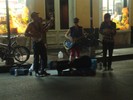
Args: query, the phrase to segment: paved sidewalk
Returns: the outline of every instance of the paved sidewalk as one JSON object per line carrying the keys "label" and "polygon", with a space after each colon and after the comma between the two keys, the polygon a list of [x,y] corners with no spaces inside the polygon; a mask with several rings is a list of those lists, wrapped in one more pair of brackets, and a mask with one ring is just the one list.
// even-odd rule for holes
{"label": "paved sidewalk", "polygon": [[[113,55],[114,59],[114,61],[118,61],[123,60],[133,59],[133,48],[129,47],[131,48],[126,48],[114,49]],[[48,54],[48,60],[51,60],[49,61],[54,60],[61,60],[59,59],[58,58],[58,52],[61,50],[62,51],[64,55],[64,59],[68,59],[68,57],[65,52],[64,50],[60,49],[59,50],[55,49],[57,50],[55,50],[50,51],[49,49]],[[89,51],[81,51],[81,56],[84,55],[89,55]],[[97,55],[96,56],[97,59],[102,58],[102,53]],[[31,63],[33,60],[32,56],[33,57],[31,54],[31,58],[27,61]],[[98,51],[100,50],[94,51],[97,52],[95,53],[100,52],[103,50]]]}
{"label": "paved sidewalk", "polygon": [[[113,57],[113,61],[121,61],[133,59],[133,48],[122,48],[120,49],[114,49]],[[52,49],[48,50],[48,61],[59,60],[68,59],[68,57],[63,50],[64,49],[58,48],[60,49]],[[9,72],[10,66],[5,66],[5,62],[0,62],[0,73],[7,72]],[[62,59],[58,59],[58,53],[61,49],[64,54],[64,58]],[[31,63],[32,65],[33,59],[33,55],[30,55],[30,57],[28,61],[25,63],[28,64],[28,67]],[[98,62],[102,61],[102,53],[101,55],[97,55],[96,57]],[[83,55],[89,55],[89,51],[86,52],[82,51],[81,53],[81,57]]]}
{"label": "paved sidewalk", "polygon": [[13,76],[8,73],[1,73],[0,76],[0,96],[1,100],[133,100],[133,60],[124,60],[126,61],[113,62],[113,65],[114,71],[110,72],[104,72],[101,70],[97,70],[97,72],[96,76],[90,77],[91,76],[83,77],[78,76],[74,77],[56,76],[57,74],[56,70],[52,70],[48,71],[53,75],[46,77],[38,78],[34,76],[34,74],[31,76],[16,76],[18,77]]}
{"label": "paved sidewalk", "polygon": [[[39,78],[35,77],[34,72],[32,76],[16,76],[18,77],[13,76],[8,73],[0,73],[0,96],[1,100],[133,100],[133,59],[129,60],[127,60],[117,61],[113,62],[113,66],[112,64],[114,70],[111,72],[104,72],[101,70],[97,70],[96,74],[97,75],[92,77],[90,76],[85,77],[75,76],[57,76],[57,71],[55,70],[48,70],[49,73],[51,73],[51,76]],[[127,53],[131,54],[133,52],[132,48],[128,48],[130,49],[116,49],[114,53],[115,54],[124,54],[124,51],[127,55]],[[59,60],[57,56],[58,55],[58,51],[53,51],[55,52],[48,52],[48,59],[51,60]],[[26,62],[28,63],[32,63],[33,59],[33,55],[31,55],[30,59]],[[64,59],[68,59],[66,55],[64,55]],[[3,65],[3,63],[0,64]]]}

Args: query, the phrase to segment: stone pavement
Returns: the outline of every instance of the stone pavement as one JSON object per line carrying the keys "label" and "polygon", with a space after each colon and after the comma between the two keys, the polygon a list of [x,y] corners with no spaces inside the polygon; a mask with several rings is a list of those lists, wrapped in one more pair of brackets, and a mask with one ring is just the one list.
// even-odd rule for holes
{"label": "stone pavement", "polygon": [[[0,73],[0,100],[133,100],[133,59],[129,59],[131,60],[114,61],[112,66],[114,70],[111,72],[104,72],[100,70],[97,69],[96,74],[96,76],[85,76],[87,77],[79,76],[57,76],[57,71],[55,70],[48,70],[49,73],[51,73],[51,76],[43,77],[39,78],[35,77],[34,72],[32,76],[26,75],[28,76],[16,76],[18,77],[13,76],[8,73]],[[58,51],[54,52],[48,52],[48,59],[51,60],[58,60],[57,57]],[[125,50],[125,52],[129,53],[129,50],[131,54],[133,52],[132,47],[131,49]],[[27,63],[32,63],[33,57],[32,59],[32,54],[31,57],[28,61]],[[121,52],[117,48],[116,54],[121,54]],[[64,58],[68,58],[66,56],[66,54]]]}
{"label": "stone pavement", "polygon": [[[126,48],[114,49],[113,55],[114,57],[114,61],[118,61],[122,60],[133,59],[133,49],[131,46],[130,48]],[[49,61],[54,60],[59,60],[57,54],[58,56],[58,52],[61,51],[64,53],[64,59],[68,59],[68,57],[65,52],[62,48],[58,48],[60,49],[48,49],[48,60],[51,60]],[[89,55],[89,51],[83,51],[82,50],[81,55]],[[28,59],[27,63],[32,63],[33,61],[33,55],[31,55],[29,61]],[[97,55],[96,56],[97,60],[98,58],[102,58],[102,53]],[[0,66],[6,65],[4,63],[4,62],[0,62]],[[101,50],[96,50],[96,53],[101,52]],[[116,58],[118,59],[115,59]]]}
{"label": "stone pavement", "polygon": [[34,76],[34,74],[31,76],[13,76],[8,73],[1,73],[0,76],[0,100],[133,100],[133,60],[128,60],[124,61],[121,61],[113,62],[113,66],[114,70],[111,72],[104,72],[101,70],[97,70],[97,72],[96,76],[91,77],[91,76],[84,77],[76,76],[57,76],[57,74],[56,70],[49,70],[47,71],[51,73],[51,76],[44,77],[38,78]]}

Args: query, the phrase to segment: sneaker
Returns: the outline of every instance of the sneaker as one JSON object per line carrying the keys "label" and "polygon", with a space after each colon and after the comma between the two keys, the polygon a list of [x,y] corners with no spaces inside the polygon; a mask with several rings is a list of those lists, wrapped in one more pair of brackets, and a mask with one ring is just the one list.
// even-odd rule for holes
{"label": "sneaker", "polygon": [[40,73],[35,73],[36,78],[37,77],[40,77],[41,76]]}
{"label": "sneaker", "polygon": [[107,71],[106,67],[103,71]]}
{"label": "sneaker", "polygon": [[57,70],[58,74],[58,76],[62,76],[62,70]]}
{"label": "sneaker", "polygon": [[110,71],[113,71],[113,69],[111,68],[107,69]]}
{"label": "sneaker", "polygon": [[45,76],[49,76],[51,74],[49,73],[48,73],[45,71],[40,73],[42,74],[40,75]]}

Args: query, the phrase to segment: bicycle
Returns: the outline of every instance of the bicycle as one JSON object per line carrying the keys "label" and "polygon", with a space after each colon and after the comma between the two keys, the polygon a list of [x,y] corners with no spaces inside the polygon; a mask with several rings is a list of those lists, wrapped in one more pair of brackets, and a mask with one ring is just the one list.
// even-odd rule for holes
{"label": "bicycle", "polygon": [[30,56],[30,52],[28,48],[24,46],[18,45],[17,40],[16,41],[17,35],[16,37],[12,37],[10,38],[11,42],[11,44],[10,45],[2,43],[0,43],[0,57],[3,63],[4,60],[5,62],[5,64],[8,65],[12,65],[16,62],[13,60],[15,60],[22,64],[26,62],[29,58]]}

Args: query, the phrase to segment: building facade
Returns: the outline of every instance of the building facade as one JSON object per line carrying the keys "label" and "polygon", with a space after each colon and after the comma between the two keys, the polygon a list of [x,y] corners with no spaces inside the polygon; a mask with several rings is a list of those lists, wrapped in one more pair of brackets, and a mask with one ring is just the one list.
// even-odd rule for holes
{"label": "building facade", "polygon": [[[30,15],[30,13],[34,11],[39,12],[40,16],[44,19],[49,19],[49,12],[52,12],[54,15],[55,21],[53,27],[49,30],[47,34],[46,33],[47,43],[50,45],[62,45],[62,44],[65,39],[64,35],[68,28],[72,26],[73,24],[73,19],[74,17],[78,17],[80,20],[80,25],[81,25],[85,28],[91,28],[89,27],[98,28],[100,27],[100,23],[103,21],[103,17],[106,12],[109,12],[112,16],[112,20],[117,23],[117,28],[121,29],[119,31],[118,29],[115,39],[115,45],[118,46],[126,46],[132,44],[132,37],[131,30],[131,26],[133,26],[133,19],[132,21],[133,15],[133,9],[132,11],[133,5],[133,1],[131,0],[18,0],[18,2],[21,2],[25,1],[25,4],[28,9],[28,10],[25,9],[26,12],[27,10],[27,14]],[[14,32],[16,28],[13,27],[13,32]],[[13,2],[15,0],[10,0],[11,3],[11,1]],[[99,37],[101,38],[100,34]],[[30,19],[31,18],[27,19],[30,20]],[[22,32],[21,32],[22,34],[24,33]]]}
{"label": "building facade", "polygon": [[[131,32],[131,26],[133,25],[132,16],[132,7],[133,1],[131,0],[92,0],[92,2],[91,1],[91,0],[49,0],[39,0],[39,2],[43,2],[40,4],[42,4],[41,6],[37,6],[37,4],[39,5],[36,0],[34,0],[34,9],[31,9],[41,13],[39,14],[43,17],[46,18],[48,12],[51,10],[54,12],[55,20],[55,24],[54,29],[49,30],[49,31],[47,34],[47,40],[48,44],[55,44],[60,45],[65,40],[64,35],[68,28],[72,26],[73,24],[73,19],[74,17],[78,17],[80,20],[80,25],[81,25],[85,28],[89,28],[91,27],[91,23],[94,28],[98,28],[100,27],[100,23],[103,21],[103,17],[106,12],[109,12],[112,16],[112,20],[120,24],[117,24],[117,28],[121,29],[119,30],[118,30],[116,35],[115,38],[115,42],[116,46],[126,46],[131,44],[132,35]],[[127,17],[128,22],[124,23],[124,17]],[[92,5],[90,4],[92,3]],[[92,10],[92,14],[91,12]],[[91,22],[92,20],[92,24]],[[124,24],[126,25],[123,25]],[[65,26],[62,26],[63,25]]]}

